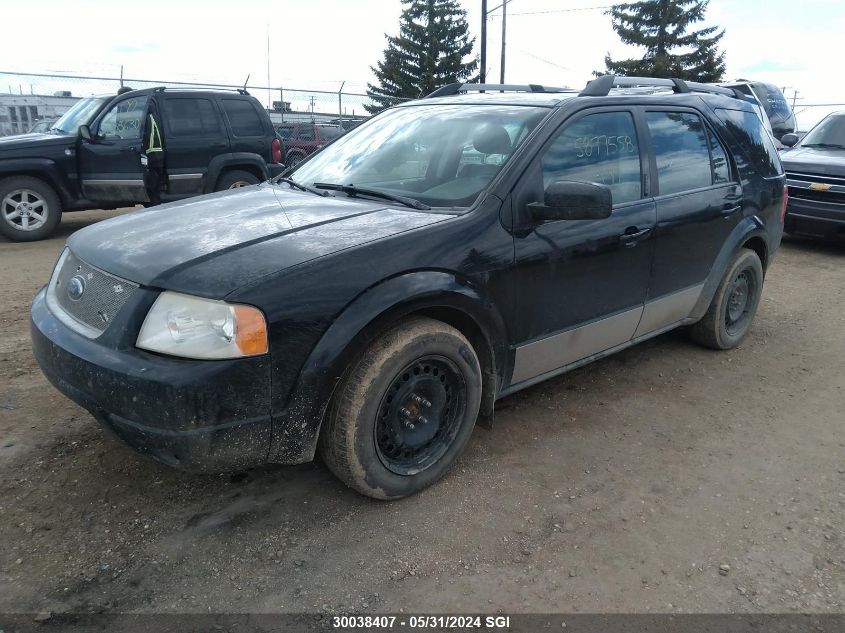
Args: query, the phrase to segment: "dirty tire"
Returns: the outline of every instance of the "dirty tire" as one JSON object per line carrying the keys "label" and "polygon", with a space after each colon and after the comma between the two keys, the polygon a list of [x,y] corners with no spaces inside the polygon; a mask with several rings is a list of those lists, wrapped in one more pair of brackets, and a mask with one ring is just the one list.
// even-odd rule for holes
{"label": "dirty tire", "polygon": [[704,317],[690,328],[690,334],[694,341],[706,347],[719,350],[733,349],[747,336],[757,310],[762,292],[764,275],[760,258],[755,252],[749,249],[742,249],[736,256],[720,284]]}
{"label": "dirty tire", "polygon": [[446,472],[463,450],[472,432],[479,409],[482,389],[480,365],[473,347],[457,329],[431,318],[416,317],[399,324],[379,336],[354,362],[335,392],[319,439],[319,451],[328,468],[348,486],[367,496],[387,500],[408,496],[432,484]]}
{"label": "dirty tire", "polygon": [[[51,186],[38,178],[27,176],[14,176],[0,180],[0,233],[13,241],[36,241],[48,237],[60,222],[62,211],[59,197]],[[22,202],[30,205],[26,210],[33,214],[27,220],[27,224],[37,219],[38,224],[36,228],[25,229],[20,214],[22,210],[16,207]]]}
{"label": "dirty tire", "polygon": [[221,191],[229,189],[258,184],[259,180],[255,175],[249,172],[240,170],[231,170],[223,173],[218,180],[217,184],[216,191]]}

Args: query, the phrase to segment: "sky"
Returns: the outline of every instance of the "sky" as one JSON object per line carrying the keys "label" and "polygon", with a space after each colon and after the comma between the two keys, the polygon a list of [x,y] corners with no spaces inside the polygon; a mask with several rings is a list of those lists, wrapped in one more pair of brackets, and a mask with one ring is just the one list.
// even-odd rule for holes
{"label": "sky", "polygon": [[[123,64],[125,76],[164,81],[179,80],[242,84],[249,74],[251,85],[268,85],[268,35],[270,54],[269,85],[335,91],[345,82],[344,90],[363,92],[373,77],[370,67],[381,58],[386,34],[396,34],[402,6],[400,0],[253,0],[243,3],[215,0],[146,0],[137,4],[112,0],[41,0],[36,13],[25,3],[3,3],[3,24],[30,24],[29,28],[5,28],[0,43],[0,72],[10,71],[116,75]],[[715,25],[726,30],[722,48],[727,52],[727,80],[742,77],[772,82],[783,88],[790,103],[796,90],[799,127],[805,129],[834,108],[804,108],[809,104],[840,103],[845,111],[845,87],[829,78],[834,77],[845,26],[845,2],[840,0],[711,0],[704,26]],[[509,0],[506,45],[506,82],[582,87],[593,71],[602,69],[606,52],[617,58],[643,54],[620,43],[603,8],[608,0]],[[502,17],[500,9],[488,17],[488,80],[499,80]],[[463,0],[478,51],[482,0]],[[491,8],[502,0],[489,0]]]}

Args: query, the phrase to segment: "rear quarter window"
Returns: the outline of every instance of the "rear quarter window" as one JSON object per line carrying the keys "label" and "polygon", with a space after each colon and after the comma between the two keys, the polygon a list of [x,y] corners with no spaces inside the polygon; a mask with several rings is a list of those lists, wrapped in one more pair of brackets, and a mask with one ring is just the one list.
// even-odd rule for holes
{"label": "rear quarter window", "polygon": [[764,128],[758,116],[753,112],[742,110],[716,109],[717,114],[733,136],[737,140],[743,151],[762,176],[767,177],[779,176],[784,173],[778,154],[769,135]]}
{"label": "rear quarter window", "polygon": [[253,104],[249,101],[241,99],[223,99],[222,104],[230,125],[235,136],[243,137],[246,136],[260,136],[265,133],[265,129],[262,120]]}

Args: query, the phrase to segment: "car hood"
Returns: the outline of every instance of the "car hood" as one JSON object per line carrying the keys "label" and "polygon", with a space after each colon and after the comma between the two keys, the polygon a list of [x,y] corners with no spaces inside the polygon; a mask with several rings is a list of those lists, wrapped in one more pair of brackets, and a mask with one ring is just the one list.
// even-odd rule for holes
{"label": "car hood", "polygon": [[786,171],[811,174],[838,176],[845,177],[845,150],[799,147],[781,153],[781,160]]}
{"label": "car hood", "polygon": [[31,134],[25,134],[2,137],[0,137],[0,153],[8,150],[35,149],[47,146],[70,146],[75,144],[75,137],[68,135],[63,135],[48,133],[35,133]]}
{"label": "car hood", "polygon": [[68,246],[79,258],[96,267],[139,284],[214,298],[221,298],[256,279],[344,249],[445,220],[449,215],[398,208],[374,201],[340,196],[324,197],[279,186],[263,184],[208,195],[137,211],[90,226],[75,233],[68,241]]}

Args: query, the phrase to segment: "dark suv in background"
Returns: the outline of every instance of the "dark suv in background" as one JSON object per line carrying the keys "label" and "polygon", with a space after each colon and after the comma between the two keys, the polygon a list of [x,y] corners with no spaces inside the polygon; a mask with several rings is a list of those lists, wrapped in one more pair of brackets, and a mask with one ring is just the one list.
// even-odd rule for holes
{"label": "dark suv in background", "polygon": [[308,122],[284,123],[277,126],[276,130],[283,142],[286,166],[291,167],[295,166],[305,158],[345,133],[345,129],[339,125],[324,124]]}
{"label": "dark suv in background", "polygon": [[62,212],[98,208],[109,209],[149,202],[144,183],[144,169],[141,163],[144,125],[151,97],[155,97],[164,138],[166,175],[162,201],[176,200],[204,193],[257,183],[281,172],[281,145],[274,132],[268,115],[256,99],[244,91],[235,92],[180,90],[155,88],[128,92],[117,96],[90,97],[80,100],[54,124],[48,133],[0,137],[0,233],[13,240],[28,241],[46,238],[59,223]]}
{"label": "dark suv in background", "polygon": [[845,112],[838,112],[829,115],[816,125],[800,142],[797,134],[786,134],[781,141],[790,148],[780,155],[787,174],[789,190],[789,200],[785,222],[785,230],[791,234],[834,240],[845,240]]}
{"label": "dark suv in background", "polygon": [[785,179],[778,155],[751,102],[733,90],[684,82],[604,76],[580,91],[529,86],[449,85],[423,99],[391,108],[346,134],[288,174],[264,184],[121,216],[72,234],[47,286],[37,294],[31,307],[33,350],[48,379],[136,450],[179,468],[214,471],[310,461],[318,450],[329,468],[353,489],[384,500],[409,495],[436,481],[459,458],[479,418],[489,426],[497,399],[680,326],[688,326],[695,341],[714,349],[734,349],[748,334],[762,295],[764,277],[782,238]]}

